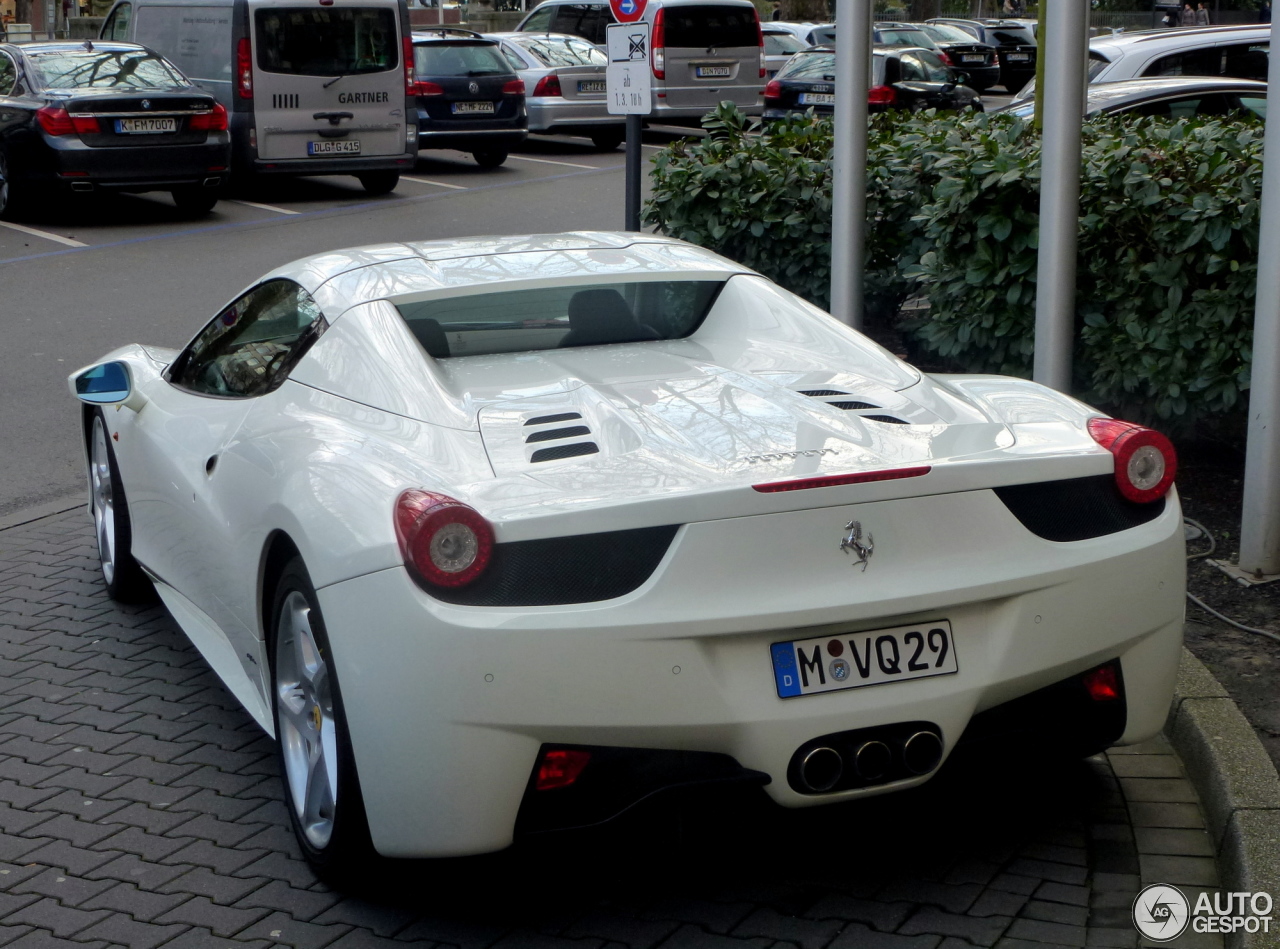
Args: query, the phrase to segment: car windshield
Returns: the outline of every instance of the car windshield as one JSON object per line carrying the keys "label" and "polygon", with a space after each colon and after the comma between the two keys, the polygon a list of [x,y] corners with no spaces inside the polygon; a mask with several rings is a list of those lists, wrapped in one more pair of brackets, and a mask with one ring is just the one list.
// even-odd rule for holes
{"label": "car windshield", "polygon": [[759,41],[756,12],[750,6],[707,4],[705,5],[669,6],[664,8],[664,34],[666,47],[710,49],[715,48],[756,47]]}
{"label": "car windshield", "polygon": [[448,42],[419,44],[414,47],[415,71],[419,76],[436,77],[487,76],[511,73],[511,68],[499,53],[497,47],[489,43]]}
{"label": "car windshield", "polygon": [[920,30],[894,29],[878,29],[876,33],[878,44],[896,47],[914,47],[930,49],[937,49],[937,45],[927,34]]}
{"label": "car windshield", "polygon": [[775,78],[784,79],[834,81],[835,67],[835,53],[826,51],[796,53]]}
{"label": "car windshield", "polygon": [[393,11],[390,7],[316,8],[269,7],[256,10],[258,68],[268,72],[299,75],[335,76],[382,72],[398,66],[398,35]]}
{"label": "car windshield", "polygon": [[688,336],[701,324],[724,282],[680,280],[676,281],[617,282],[591,285],[543,287],[395,304],[403,319],[428,354],[436,358],[538,351],[588,345],[672,339]]}
{"label": "car windshield", "polygon": [[183,87],[189,84],[177,68],[156,54],[144,49],[108,49],[79,46],[74,48],[51,50],[27,50],[24,55],[43,87],[49,89],[100,88],[153,89]]}
{"label": "car windshield", "polygon": [[604,53],[584,39],[572,36],[518,36],[513,39],[544,65],[551,68],[584,66],[607,65],[608,60]]}
{"label": "car windshield", "polygon": [[926,24],[918,28],[930,35],[936,41],[955,43],[972,43],[976,40],[972,35],[956,27],[944,24]]}
{"label": "car windshield", "polygon": [[764,32],[765,50],[767,55],[789,55],[806,48],[804,43],[790,33],[772,32]]}

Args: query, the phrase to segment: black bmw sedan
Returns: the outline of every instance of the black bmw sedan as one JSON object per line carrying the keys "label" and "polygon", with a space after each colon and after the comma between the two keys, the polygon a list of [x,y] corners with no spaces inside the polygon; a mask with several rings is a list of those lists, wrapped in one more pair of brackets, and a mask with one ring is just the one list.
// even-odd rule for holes
{"label": "black bmw sedan", "polygon": [[170,191],[179,209],[204,214],[215,205],[228,174],[230,142],[225,109],[213,97],[192,85],[175,66],[147,48],[132,43],[52,41],[19,45],[0,44],[0,215],[10,214],[46,194],[108,190],[131,192]]}
{"label": "black bmw sedan", "polygon": [[420,149],[447,148],[470,152],[482,168],[494,168],[504,163],[510,150],[525,140],[528,126],[524,82],[503,55],[497,42],[470,31],[456,28],[443,28],[413,33],[415,81],[410,91],[416,106]]}
{"label": "black bmw sedan", "polygon": [[[887,48],[875,47],[873,51],[872,80],[868,95],[868,106],[871,113],[894,109],[917,110],[929,109],[982,111],[984,107],[980,96],[965,84],[968,75],[944,64],[937,53],[927,49]],[[788,112],[805,111],[811,108],[818,114],[832,114],[835,101],[835,51],[828,46],[812,48],[795,54],[790,61],[764,89],[764,120],[783,118]]]}

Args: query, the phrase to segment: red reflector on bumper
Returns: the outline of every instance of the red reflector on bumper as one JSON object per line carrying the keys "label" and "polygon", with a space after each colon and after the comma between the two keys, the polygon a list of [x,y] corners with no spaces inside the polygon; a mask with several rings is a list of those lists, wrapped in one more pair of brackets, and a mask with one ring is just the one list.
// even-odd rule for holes
{"label": "red reflector on bumper", "polygon": [[1120,698],[1119,685],[1114,664],[1107,664],[1084,674],[1082,680],[1089,695],[1092,700],[1098,702],[1111,701]]}
{"label": "red reflector on bumper", "polygon": [[872,472],[867,472],[779,481],[753,485],[754,490],[764,493],[772,493],[851,484],[856,484],[918,477],[927,474],[931,469],[931,465]]}
{"label": "red reflector on bumper", "polygon": [[590,760],[590,752],[567,749],[553,749],[544,753],[539,766],[534,788],[538,791],[567,787],[576,781]]}

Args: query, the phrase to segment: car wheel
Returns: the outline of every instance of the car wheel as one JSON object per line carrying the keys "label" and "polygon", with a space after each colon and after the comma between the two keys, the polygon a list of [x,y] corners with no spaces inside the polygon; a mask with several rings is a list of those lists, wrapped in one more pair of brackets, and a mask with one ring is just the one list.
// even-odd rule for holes
{"label": "car wheel", "polygon": [[614,151],[625,139],[625,133],[612,130],[593,132],[590,136],[591,140],[595,148],[601,151]]}
{"label": "car wheel", "polygon": [[363,187],[368,194],[378,196],[390,193],[397,187],[400,175],[398,171],[375,171],[363,173],[357,176]]}
{"label": "car wheel", "polygon": [[20,186],[13,180],[12,167],[7,156],[4,151],[0,149],[0,219],[7,219],[20,211],[21,207],[21,193]]}
{"label": "car wheel", "polygon": [[208,214],[220,199],[220,189],[197,187],[175,188],[171,193],[176,207],[185,213],[195,215]]}
{"label": "car wheel", "polygon": [[108,437],[106,423],[101,410],[95,410],[90,431],[88,467],[90,499],[95,535],[102,574],[109,596],[118,601],[134,603],[147,601],[154,596],[154,588],[131,553],[131,525],[127,502],[116,459]]}
{"label": "car wheel", "polygon": [[474,159],[481,168],[490,169],[496,168],[502,165],[507,159],[508,153],[504,151],[478,151],[473,153]]}
{"label": "car wheel", "polygon": [[314,589],[301,559],[295,557],[283,570],[273,598],[270,644],[273,706],[281,773],[293,830],[304,855],[321,876],[333,882],[343,882],[368,869],[375,860],[330,646]]}

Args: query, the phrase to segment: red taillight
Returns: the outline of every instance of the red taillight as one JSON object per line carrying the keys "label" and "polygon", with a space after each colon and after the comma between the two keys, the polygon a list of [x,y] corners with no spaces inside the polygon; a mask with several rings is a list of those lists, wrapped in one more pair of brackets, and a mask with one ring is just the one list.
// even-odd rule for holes
{"label": "red taillight", "polygon": [[938,55],[939,59],[946,65],[950,67],[955,65],[951,58],[945,51],[939,50]]}
{"label": "red taillight", "polygon": [[992,61],[991,66],[999,66],[1000,62],[999,57],[997,53],[993,53],[992,57]]}
{"label": "red taillight", "polygon": [[37,110],[36,115],[37,122],[47,134],[54,136],[73,134],[75,130],[70,116],[64,108],[60,107],[47,106]]}
{"label": "red taillight", "polygon": [[759,77],[762,78],[766,77],[764,42],[763,34],[759,18],[758,11],[752,9],[755,16],[757,30],[759,53]]}
{"label": "red taillight", "polygon": [[507,82],[502,86],[502,95],[524,95],[526,90],[525,84],[522,79],[516,79]]}
{"label": "red taillight", "polygon": [[211,111],[204,114],[193,115],[189,127],[193,131],[225,131],[228,127],[228,116],[225,107],[220,103],[215,103]]}
{"label": "red taillight", "polygon": [[237,87],[239,97],[243,99],[253,99],[253,84],[251,46],[249,37],[242,37],[237,43]]}
{"label": "red taillight", "polygon": [[868,105],[893,105],[896,101],[896,91],[890,86],[886,85],[871,87],[868,92]]}
{"label": "red taillight", "polygon": [[464,586],[476,580],[488,566],[494,543],[493,531],[488,522],[474,509],[446,495],[416,489],[403,492],[398,498],[395,509],[395,528],[402,555],[409,570],[431,585],[453,588]]}
{"label": "red taillight", "polygon": [[1082,681],[1089,696],[1094,702],[1101,702],[1112,701],[1120,698],[1120,685],[1115,662],[1112,662],[1089,671],[1082,676]]}
{"label": "red taillight", "polygon": [[534,97],[560,97],[563,95],[561,85],[557,74],[548,74],[540,79],[536,85],[533,94]]}
{"label": "red taillight", "polygon": [[403,40],[403,47],[406,95],[412,96],[421,93],[415,93],[415,60],[412,39],[406,36]]}
{"label": "red taillight", "polygon": [[781,83],[776,79],[768,82],[764,89],[763,95],[765,99],[781,99],[782,91]]}
{"label": "red taillight", "polygon": [[651,67],[654,77],[660,79],[665,79],[665,45],[664,8],[660,7],[656,13],[653,25],[651,40]]}
{"label": "red taillight", "polygon": [[444,91],[443,87],[433,82],[419,81],[411,84],[408,90],[408,94],[412,96],[428,96],[443,95]]}
{"label": "red taillight", "polygon": [[575,783],[589,762],[591,756],[589,752],[570,749],[553,749],[545,752],[540,761],[535,782],[535,789],[541,791],[567,787]]}
{"label": "red taillight", "polygon": [[1114,455],[1114,475],[1118,489],[1126,499],[1139,503],[1148,503],[1162,498],[1173,483],[1177,467],[1176,453],[1171,442],[1163,434],[1136,424],[1108,418],[1091,418],[1088,423],[1088,430],[1092,438]]}
{"label": "red taillight", "polygon": [[773,482],[753,485],[753,489],[762,493],[773,493],[841,485],[865,483],[918,477],[926,474],[931,470],[931,466],[919,466],[917,467],[807,478]]}

